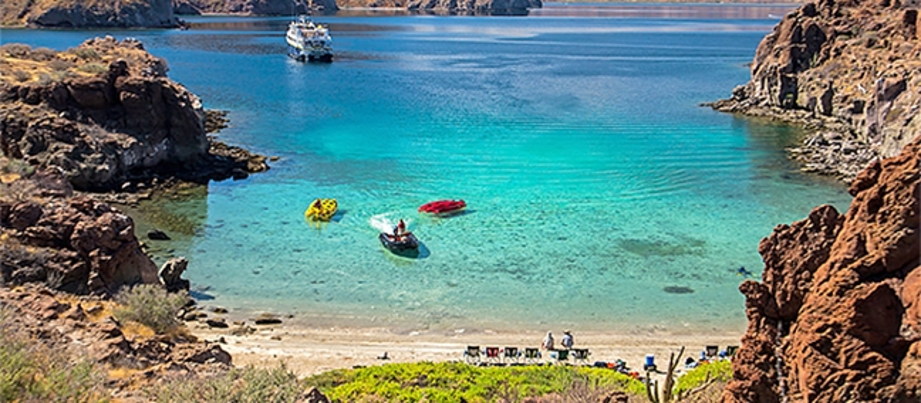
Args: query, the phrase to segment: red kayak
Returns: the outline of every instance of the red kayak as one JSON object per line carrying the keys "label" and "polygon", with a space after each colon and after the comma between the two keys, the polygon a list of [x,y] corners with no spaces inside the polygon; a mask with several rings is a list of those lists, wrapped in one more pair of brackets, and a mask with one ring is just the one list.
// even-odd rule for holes
{"label": "red kayak", "polygon": [[441,200],[439,201],[434,201],[423,205],[417,210],[420,212],[438,214],[449,214],[458,212],[466,208],[466,203],[462,200]]}

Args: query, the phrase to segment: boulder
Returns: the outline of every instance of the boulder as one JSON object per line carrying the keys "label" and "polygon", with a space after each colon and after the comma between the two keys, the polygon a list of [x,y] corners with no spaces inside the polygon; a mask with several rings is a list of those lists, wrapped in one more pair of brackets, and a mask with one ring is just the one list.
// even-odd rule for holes
{"label": "boulder", "polygon": [[915,401],[921,394],[919,350],[921,346],[921,270],[918,265],[921,252],[921,136],[895,157],[875,162],[856,177],[849,190],[856,197],[843,217],[827,206],[814,209],[808,219],[789,226],[780,226],[760,245],[765,267],[761,284],[750,280],[739,287],[746,297],[748,328],[733,362],[733,378],[724,391],[723,402],[769,402],[788,398],[794,401],[825,402],[858,401]]}
{"label": "boulder", "polygon": [[190,283],[187,279],[182,279],[181,276],[187,268],[189,263],[187,259],[183,257],[179,257],[170,259],[162,265],[158,272],[158,277],[160,282],[167,290],[168,292],[189,291]]}

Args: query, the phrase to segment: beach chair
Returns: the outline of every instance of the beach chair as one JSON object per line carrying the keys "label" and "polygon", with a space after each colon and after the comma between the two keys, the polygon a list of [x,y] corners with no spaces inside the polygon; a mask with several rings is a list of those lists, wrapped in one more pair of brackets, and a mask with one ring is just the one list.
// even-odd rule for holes
{"label": "beach chair", "polygon": [[503,351],[503,357],[505,362],[509,363],[513,363],[517,364],[519,361],[520,353],[517,347],[505,347]]}
{"label": "beach chair", "polygon": [[500,351],[500,347],[486,347],[484,351],[486,360],[487,363],[496,364],[501,363]]}
{"label": "beach chair", "polygon": [[541,354],[538,348],[525,348],[524,354],[524,358],[526,363],[537,363],[541,357]]}
{"label": "beach chair", "polygon": [[739,347],[740,346],[727,346],[726,350],[727,356],[728,357],[730,358],[734,356],[737,351]]}
{"label": "beach chair", "polygon": [[555,360],[553,361],[559,363],[564,362],[568,362],[569,354],[570,354],[570,350],[553,350],[551,353],[551,357]]}
{"label": "beach chair", "polygon": [[478,363],[480,360],[480,351],[479,346],[467,346],[467,348],[463,354],[466,362],[471,363]]}
{"label": "beach chair", "polygon": [[718,346],[713,345],[709,345],[705,347],[705,354],[709,361],[710,360],[716,357],[718,353]]}
{"label": "beach chair", "polygon": [[590,353],[588,349],[573,349],[571,351],[574,364],[588,364],[588,360]]}

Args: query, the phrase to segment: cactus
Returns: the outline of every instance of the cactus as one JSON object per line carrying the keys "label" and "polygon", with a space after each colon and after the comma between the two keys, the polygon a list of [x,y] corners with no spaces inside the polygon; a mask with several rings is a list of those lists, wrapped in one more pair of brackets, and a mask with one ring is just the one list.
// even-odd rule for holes
{"label": "cactus", "polygon": [[676,358],[674,351],[671,353],[662,391],[661,396],[659,392],[658,381],[652,381],[648,370],[645,381],[647,396],[652,403],[671,403],[675,397],[673,393],[675,381],[675,371],[685,350],[685,346],[682,346]]}

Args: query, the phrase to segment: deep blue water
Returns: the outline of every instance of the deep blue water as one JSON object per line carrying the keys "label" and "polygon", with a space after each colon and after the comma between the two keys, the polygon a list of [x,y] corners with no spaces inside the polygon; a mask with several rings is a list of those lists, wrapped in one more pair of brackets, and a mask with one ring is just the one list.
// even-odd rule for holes
{"label": "deep blue water", "polygon": [[[782,151],[798,139],[796,129],[742,120],[698,105],[724,97],[749,78],[747,65],[760,41],[787,8],[761,6],[611,5],[549,6],[527,17],[330,16],[315,18],[331,28],[337,60],[329,65],[300,64],[286,57],[283,36],[288,18],[194,17],[192,30],[112,31],[116,37],[136,36],[151,52],[168,60],[172,77],[203,98],[206,107],[230,110],[231,126],[217,137],[279,159],[268,172],[243,181],[223,181],[181,200],[161,200],[144,205],[139,229],[157,225],[175,236],[171,244],[153,244],[161,262],[167,255],[184,255],[193,262],[187,276],[206,303],[246,309],[291,313],[313,325],[333,324],[438,331],[491,328],[541,330],[548,326],[590,330],[740,331],[746,322],[736,269],[743,266],[760,276],[759,242],[775,225],[801,219],[817,204],[831,203],[843,210],[850,201],[842,186],[799,173]],[[402,216],[424,244],[419,259],[395,257],[379,247],[376,229]],[[63,49],[105,32],[4,30],[1,40]],[[314,197],[337,197],[342,211],[333,222],[316,228],[303,221],[303,211]],[[420,216],[415,209],[425,202],[445,198],[464,198],[470,207],[465,215],[444,219]],[[666,292],[665,287],[686,287],[694,292],[679,294]]]}

